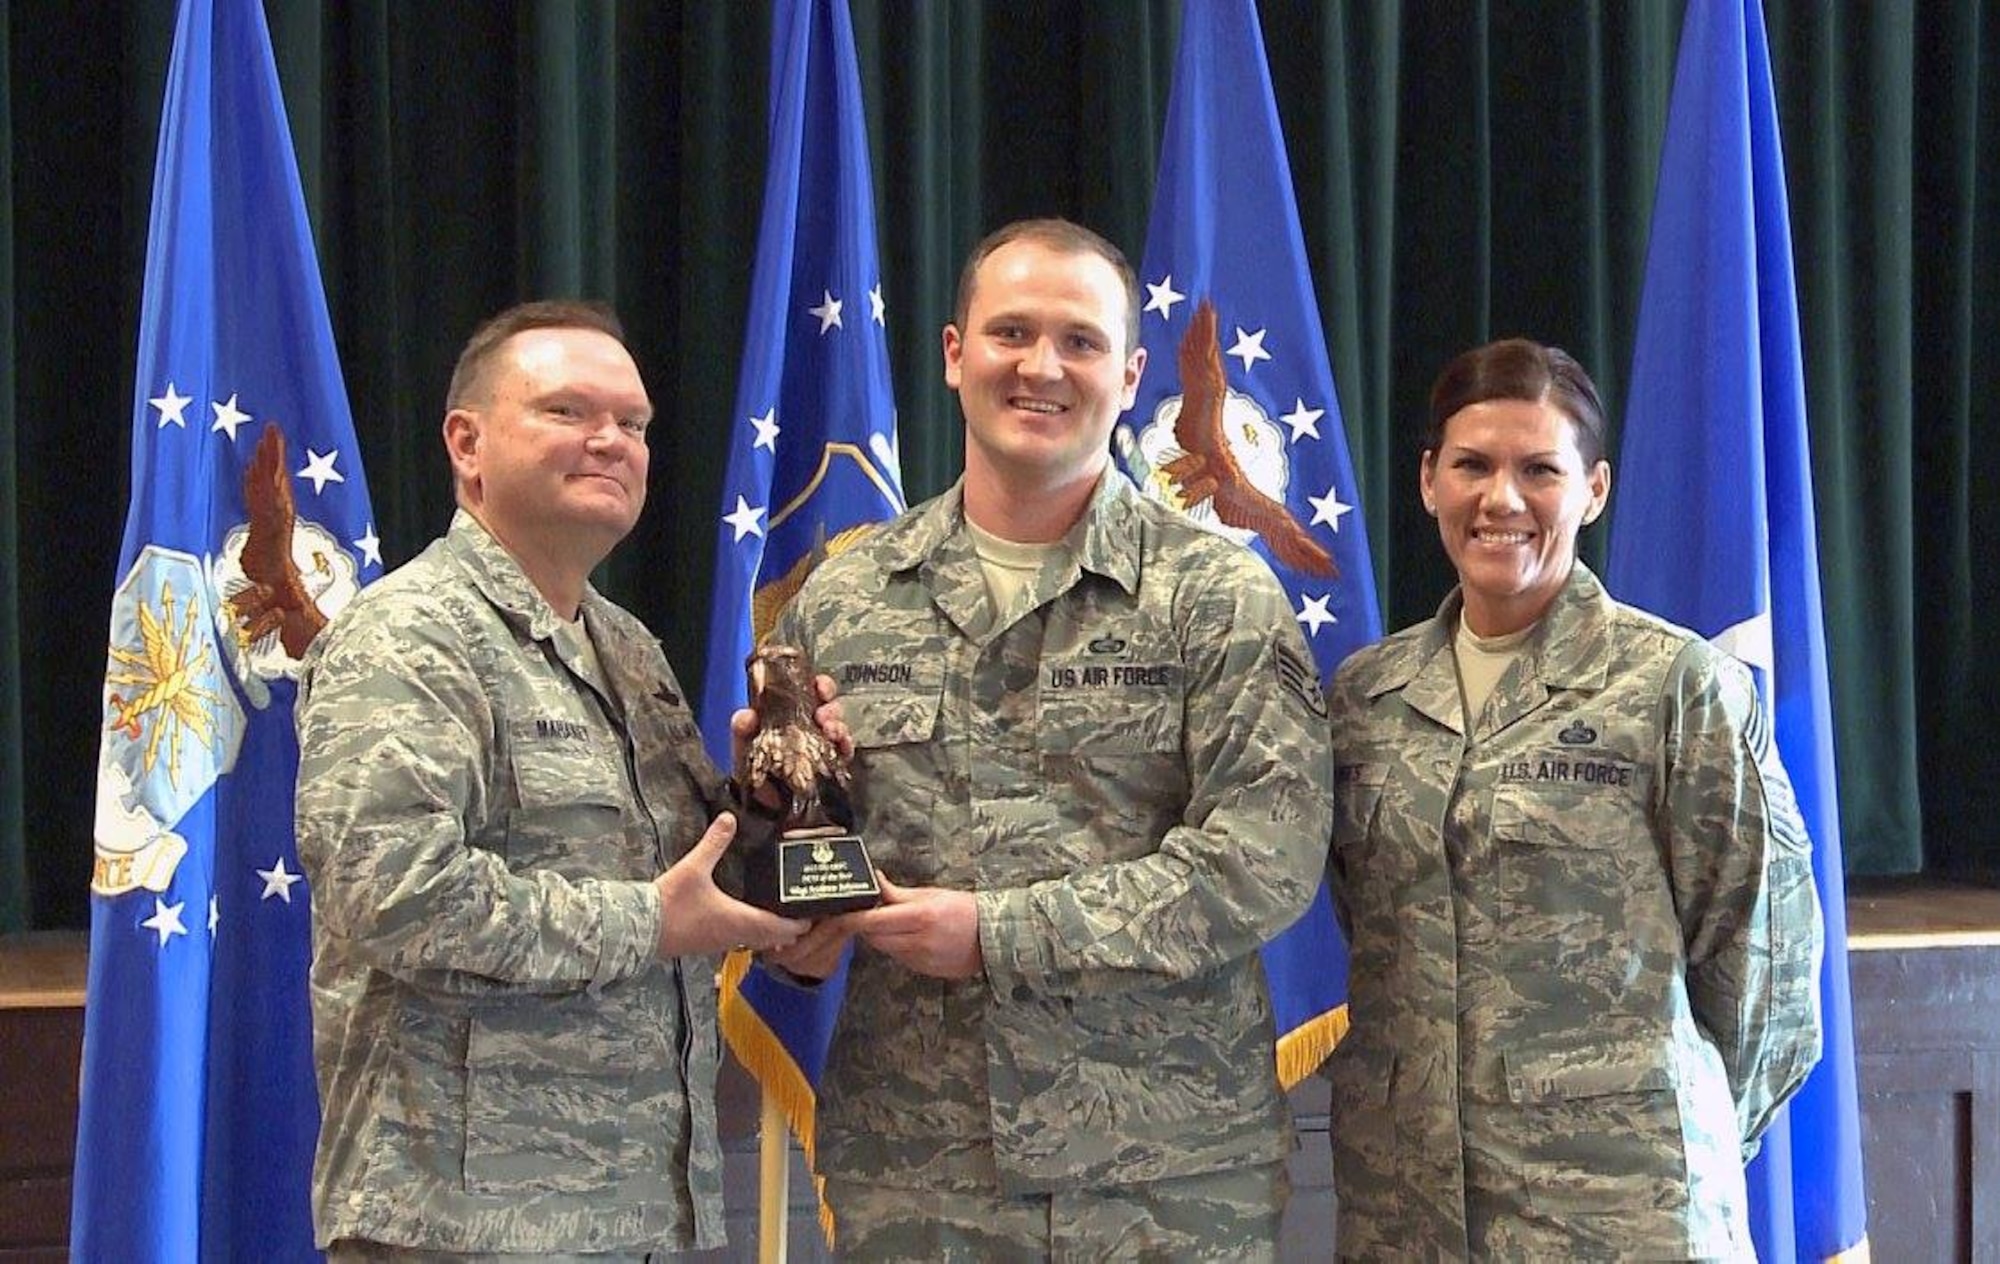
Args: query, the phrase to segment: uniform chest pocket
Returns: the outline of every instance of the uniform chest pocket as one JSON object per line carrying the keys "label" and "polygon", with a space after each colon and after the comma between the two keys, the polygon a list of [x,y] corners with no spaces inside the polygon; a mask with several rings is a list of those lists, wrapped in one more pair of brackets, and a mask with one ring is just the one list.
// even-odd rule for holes
{"label": "uniform chest pocket", "polygon": [[918,682],[910,688],[893,690],[875,689],[858,690],[841,696],[843,714],[858,752],[929,742],[936,734],[942,698],[941,682],[929,684]]}
{"label": "uniform chest pocket", "polygon": [[1508,928],[1500,954],[1509,973],[1526,990],[1555,985],[1589,994],[1600,988],[1610,995],[1644,969],[1671,969],[1670,961],[1651,959],[1645,946],[1671,918],[1671,903],[1649,815],[1634,788],[1592,791],[1588,788],[1500,786],[1494,793],[1491,822],[1491,878],[1483,894],[1495,918]]}
{"label": "uniform chest pocket", "polygon": [[844,718],[855,741],[855,774],[849,792],[858,827],[868,841],[872,861],[901,882],[934,880],[938,868],[931,837],[938,826],[932,811],[942,774],[938,742],[943,689],[941,675],[932,681],[916,680],[909,687],[859,689],[841,696]]}
{"label": "uniform chest pocket", "polygon": [[1628,760],[1563,752],[1535,754],[1502,763],[1492,805],[1491,836],[1497,844],[1588,851],[1621,846],[1647,829],[1649,767]]}
{"label": "uniform chest pocket", "polygon": [[1092,758],[1138,757],[1177,754],[1182,748],[1184,720],[1184,670],[1178,661],[1102,663],[1087,661],[1051,661],[1043,665],[1037,704],[1036,725],[1038,748],[1047,755]]}
{"label": "uniform chest pocket", "polygon": [[[605,870],[606,844],[622,836],[627,790],[620,753],[604,737],[589,735],[515,742],[509,766],[517,806],[508,813],[506,851],[509,868],[548,868],[574,876],[609,876]],[[589,872],[575,866],[589,864]]]}

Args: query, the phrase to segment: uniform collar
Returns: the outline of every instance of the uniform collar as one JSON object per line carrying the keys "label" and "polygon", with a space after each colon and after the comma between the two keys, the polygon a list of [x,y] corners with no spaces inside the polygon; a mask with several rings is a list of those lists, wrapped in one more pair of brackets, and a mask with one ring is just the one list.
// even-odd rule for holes
{"label": "uniform collar", "polygon": [[[1607,639],[1614,603],[1594,573],[1579,559],[1560,592],[1522,648],[1530,677],[1551,689],[1601,690],[1611,669]],[[1454,586],[1431,620],[1390,641],[1387,652],[1369,664],[1358,682],[1370,698],[1401,689],[1414,707],[1440,719],[1449,714],[1455,729],[1460,706],[1451,639],[1463,606],[1462,590]]]}
{"label": "uniform collar", "polygon": [[1613,621],[1615,603],[1594,573],[1579,560],[1528,645],[1539,657],[1538,675],[1550,687],[1592,691],[1603,689],[1611,668],[1608,633]]}
{"label": "uniform collar", "polygon": [[[536,640],[556,639],[561,628],[567,641],[570,626],[556,613],[505,547],[471,514],[462,508],[456,510],[445,538],[446,548],[467,570],[479,591],[512,623],[526,628]],[[586,582],[579,614],[602,608],[607,602]]]}
{"label": "uniform collar", "polygon": [[[1080,569],[1109,578],[1129,594],[1136,593],[1140,577],[1143,537],[1136,489],[1115,466],[1108,466],[1079,520],[1062,541]],[[882,528],[881,546],[884,565],[892,572],[910,571],[927,562],[943,563],[971,553],[969,542],[959,528],[964,519],[964,482],[962,477],[948,490],[914,513]]]}

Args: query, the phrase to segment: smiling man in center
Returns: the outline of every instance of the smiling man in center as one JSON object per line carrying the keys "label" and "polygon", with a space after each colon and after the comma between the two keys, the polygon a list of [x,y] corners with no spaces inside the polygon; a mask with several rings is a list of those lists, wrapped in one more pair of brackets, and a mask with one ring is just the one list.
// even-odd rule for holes
{"label": "smiling man in center", "polygon": [[799,977],[825,977],[853,942],[847,997],[819,1092],[818,1157],[848,1259],[1083,1258],[1274,1259],[1294,1133],[1275,1070],[1273,1017],[1257,949],[1302,913],[1320,880],[1330,822],[1328,750],[1315,670],[1280,585],[1256,555],[1141,497],[1110,461],[1109,436],[1144,372],[1135,278],[1122,253],[1096,234],[1063,220],[1025,220],[997,230],[971,252],[942,342],[944,371],[965,415],[965,472],[957,485],[820,566],[774,632],[840,680],[856,750],[857,821],[885,878],[883,907],[824,921],[772,961]]}

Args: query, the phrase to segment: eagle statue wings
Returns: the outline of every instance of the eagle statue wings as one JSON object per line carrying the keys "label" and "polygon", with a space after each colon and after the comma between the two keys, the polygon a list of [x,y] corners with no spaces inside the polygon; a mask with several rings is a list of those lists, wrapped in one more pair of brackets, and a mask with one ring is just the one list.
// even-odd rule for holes
{"label": "eagle statue wings", "polygon": [[[287,467],[285,439],[278,426],[269,424],[264,431],[244,474],[244,498],[249,521],[247,537],[239,560],[246,583],[226,598],[246,647],[276,635],[288,656],[298,660],[328,621],[292,552],[296,511]],[[321,581],[330,578],[330,568],[325,558],[316,554]]]}
{"label": "eagle statue wings", "polygon": [[787,824],[817,825],[825,822],[823,794],[839,795],[850,775],[839,752],[816,724],[813,672],[804,652],[790,645],[765,644],[752,651],[746,662],[749,704],[759,717],[759,728],[748,744],[740,774],[746,803],[754,799],[761,802],[782,801]]}
{"label": "eagle statue wings", "polygon": [[1187,509],[1209,501],[1219,521],[1231,527],[1253,531],[1263,539],[1272,554],[1288,567],[1307,574],[1336,577],[1339,571],[1331,555],[1283,505],[1253,485],[1231,450],[1225,430],[1224,411],[1227,388],[1217,330],[1217,316],[1211,301],[1202,299],[1177,350],[1183,401],[1174,423],[1174,440],[1182,454],[1160,468],[1179,490]]}

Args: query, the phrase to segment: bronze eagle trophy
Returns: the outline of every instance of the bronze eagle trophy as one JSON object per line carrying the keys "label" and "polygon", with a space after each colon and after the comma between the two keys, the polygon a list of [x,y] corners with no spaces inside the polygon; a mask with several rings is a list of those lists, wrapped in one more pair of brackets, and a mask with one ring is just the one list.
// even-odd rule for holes
{"label": "bronze eagle trophy", "polygon": [[786,916],[813,919],[880,903],[880,887],[862,837],[853,831],[854,818],[846,790],[852,776],[845,759],[815,723],[814,670],[802,650],[788,645],[766,644],[753,651],[745,662],[749,707],[758,715],[759,728],[744,746],[734,777],[739,821],[735,848],[741,861],[745,901]]}

